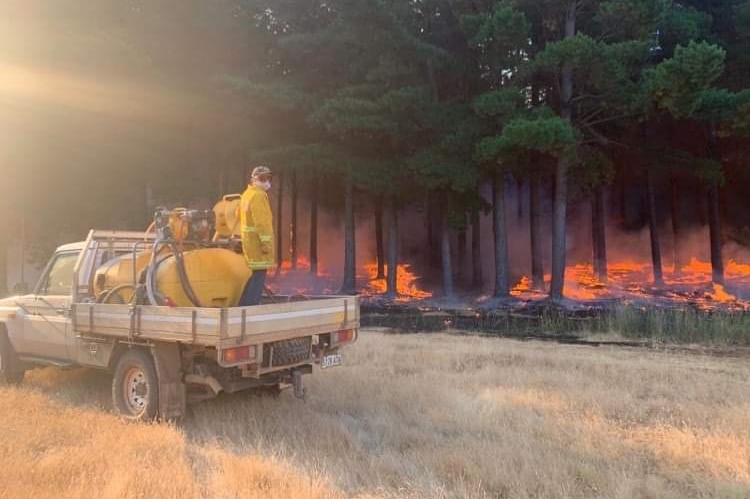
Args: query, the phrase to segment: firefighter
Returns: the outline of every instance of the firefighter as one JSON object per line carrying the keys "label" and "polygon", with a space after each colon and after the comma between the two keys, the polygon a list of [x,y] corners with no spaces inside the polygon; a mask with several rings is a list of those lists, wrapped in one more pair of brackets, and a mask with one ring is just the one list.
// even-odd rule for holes
{"label": "firefighter", "polygon": [[241,235],[243,252],[248,266],[251,270],[252,274],[244,289],[239,305],[246,306],[259,304],[265,284],[267,270],[275,266],[273,219],[268,192],[271,187],[272,173],[270,169],[264,166],[258,166],[252,170],[247,188],[241,197],[240,212]]}

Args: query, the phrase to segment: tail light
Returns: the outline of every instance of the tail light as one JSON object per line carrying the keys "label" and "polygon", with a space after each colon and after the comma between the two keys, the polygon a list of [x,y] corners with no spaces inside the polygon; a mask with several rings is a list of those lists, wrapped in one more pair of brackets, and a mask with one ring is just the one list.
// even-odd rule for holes
{"label": "tail light", "polygon": [[227,348],[222,351],[222,360],[224,364],[236,364],[246,362],[255,359],[256,355],[256,346],[241,346],[239,347]]}
{"label": "tail light", "polygon": [[351,342],[355,339],[355,329],[350,329],[348,330],[343,330],[336,332],[332,334],[332,344],[339,344]]}

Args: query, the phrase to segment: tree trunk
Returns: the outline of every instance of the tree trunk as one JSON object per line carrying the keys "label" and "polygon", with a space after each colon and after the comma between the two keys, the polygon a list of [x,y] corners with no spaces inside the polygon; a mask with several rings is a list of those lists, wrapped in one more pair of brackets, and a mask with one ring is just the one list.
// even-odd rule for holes
{"label": "tree trunk", "polygon": [[499,297],[507,297],[509,294],[509,271],[508,254],[507,231],[505,207],[505,177],[503,169],[501,168],[496,171],[493,186],[493,228],[495,243],[495,250],[494,254],[495,266],[495,285],[494,296]]}
{"label": "tree trunk", "polygon": [[481,289],[482,285],[481,245],[481,238],[480,215],[478,210],[472,213],[472,284],[475,289]]}
{"label": "tree trunk", "polygon": [[550,297],[557,300],[563,298],[564,283],[566,263],[566,238],[567,194],[567,178],[568,164],[566,159],[562,158],[558,161],[556,169],[555,182],[555,191],[553,211],[552,266],[552,272],[550,290]]}
{"label": "tree trunk", "polygon": [[627,196],[626,189],[626,184],[627,180],[626,173],[626,169],[621,166],[619,178],[617,184],[617,197],[618,201],[617,210],[620,227],[626,226],[626,220],[627,216],[626,209],[626,200]]}
{"label": "tree trunk", "polygon": [[[535,173],[530,176],[529,183],[529,223],[532,289],[544,291],[545,287],[542,242],[543,238],[542,233],[541,219],[542,215],[542,176],[540,172],[543,166],[541,154],[535,153],[533,159]],[[532,106],[544,104],[539,89],[539,83],[535,78],[532,82],[531,92]],[[536,40],[542,37],[537,33]]]}
{"label": "tree trunk", "polygon": [[437,268],[440,264],[441,254],[440,250],[441,240],[441,236],[439,222],[441,225],[440,214],[440,210],[435,206],[435,202],[430,198],[427,202],[426,218],[428,249],[428,265],[432,268]]}
{"label": "tree trunk", "polygon": [[682,227],[681,214],[679,208],[679,191],[676,176],[672,173],[670,176],[670,209],[673,240],[673,273],[678,274],[684,264],[682,257]]}
{"label": "tree trunk", "polygon": [[310,247],[309,251],[310,255],[310,273],[314,275],[318,275],[318,180],[317,175],[313,172],[310,201]]}
{"label": "tree trunk", "polygon": [[397,210],[395,201],[392,199],[389,207],[387,211],[388,223],[388,242],[387,287],[386,298],[393,300],[397,297],[398,251],[398,237]]}
{"label": "tree trunk", "polygon": [[592,240],[594,263],[594,270],[597,278],[600,283],[606,283],[608,278],[607,273],[606,239],[605,226],[605,215],[603,187],[599,185],[595,190],[592,197]]}
{"label": "tree trunk", "polygon": [[542,181],[540,176],[536,176],[530,180],[530,238],[531,260],[532,287],[536,290],[544,290],[545,286],[544,279],[543,254],[542,247],[541,207],[542,189]]}
{"label": "tree trunk", "polygon": [[378,196],[375,205],[375,225],[377,269],[377,279],[381,279],[385,278],[385,253],[383,231],[383,202],[382,197]]}
{"label": "tree trunk", "polygon": [[462,227],[458,232],[457,243],[458,244],[455,274],[458,283],[461,284],[463,280],[464,271],[466,260],[467,251],[466,250],[467,238],[466,227]]}
{"label": "tree trunk", "polygon": [[516,180],[516,188],[517,200],[516,198],[517,205],[516,218],[520,221],[523,217],[523,201],[524,185],[524,181],[520,178]]}
{"label": "tree trunk", "polygon": [[290,254],[291,264],[290,266],[292,270],[296,270],[298,257],[297,244],[298,239],[297,234],[298,226],[297,222],[298,208],[298,194],[297,171],[292,169],[291,184],[291,213],[290,234],[289,238],[290,244]]}
{"label": "tree trunk", "polygon": [[277,267],[276,274],[281,273],[282,269],[284,252],[283,254],[283,207],[284,185],[284,172],[282,169],[278,175],[278,187],[276,217],[276,253]]}
{"label": "tree trunk", "polygon": [[353,181],[351,169],[347,173],[345,189],[345,233],[344,278],[341,292],[344,294],[356,294],[356,259],[355,236],[355,227]]}
{"label": "tree trunk", "polygon": [[[718,184],[715,180],[711,180],[708,187],[707,199],[708,205],[708,217],[710,240],[710,247],[712,270],[712,279],[714,283],[724,284],[724,269],[722,253],[721,230],[720,205]],[[708,142],[710,158],[718,162],[720,161],[716,137],[712,123],[708,128]]]}
{"label": "tree trunk", "polygon": [[[555,176],[555,191],[553,211],[552,272],[550,291],[550,297],[554,300],[562,299],[563,295],[566,263],[566,228],[568,184],[567,180],[569,164],[567,158],[563,156],[558,161]],[[573,74],[571,63],[567,63],[562,66],[561,77],[561,117],[565,120],[570,122],[572,118]],[[565,39],[575,38],[576,33],[576,15],[577,1],[572,1],[567,9],[565,23]]]}
{"label": "tree trunk", "polygon": [[655,190],[653,183],[653,174],[650,168],[646,166],[647,187],[648,207],[648,215],[652,258],[654,285],[664,285],[660,245],[658,235],[658,224],[656,208]]}
{"label": "tree trunk", "polygon": [[451,299],[454,297],[454,293],[452,269],[450,241],[451,237],[451,230],[448,224],[448,218],[447,209],[444,209],[441,219],[441,248],[443,283],[443,288],[445,297]]}
{"label": "tree trunk", "polygon": [[722,253],[720,212],[719,205],[719,192],[717,183],[712,180],[708,188],[709,221],[710,247],[712,270],[712,279],[714,283],[720,284],[724,284],[724,269]]}

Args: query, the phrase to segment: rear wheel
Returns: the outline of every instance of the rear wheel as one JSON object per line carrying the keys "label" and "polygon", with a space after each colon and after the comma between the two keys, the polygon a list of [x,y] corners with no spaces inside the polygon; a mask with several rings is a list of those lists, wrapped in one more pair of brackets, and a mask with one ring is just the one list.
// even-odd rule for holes
{"label": "rear wheel", "polygon": [[118,412],[126,418],[136,420],[152,420],[156,418],[158,407],[158,380],[152,354],[140,349],[130,349],[120,357],[115,370],[112,387],[113,403]]}
{"label": "rear wheel", "polygon": [[25,371],[17,365],[19,364],[12,347],[6,336],[4,334],[0,334],[0,383],[14,384],[18,384],[23,380]]}

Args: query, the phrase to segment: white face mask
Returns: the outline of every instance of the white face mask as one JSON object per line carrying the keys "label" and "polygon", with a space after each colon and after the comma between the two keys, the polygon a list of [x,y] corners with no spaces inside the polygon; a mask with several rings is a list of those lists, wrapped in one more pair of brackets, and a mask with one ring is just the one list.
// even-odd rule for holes
{"label": "white face mask", "polygon": [[254,182],[256,186],[268,192],[271,188],[271,181],[266,181],[262,182],[262,181],[257,180]]}

